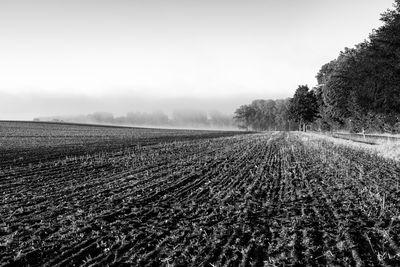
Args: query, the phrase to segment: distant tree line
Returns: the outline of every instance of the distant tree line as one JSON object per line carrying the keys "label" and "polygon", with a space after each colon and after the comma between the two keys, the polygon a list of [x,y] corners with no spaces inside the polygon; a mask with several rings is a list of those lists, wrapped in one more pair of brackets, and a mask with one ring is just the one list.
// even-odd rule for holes
{"label": "distant tree line", "polygon": [[[393,8],[383,13],[381,17],[383,25],[371,33],[368,39],[352,48],[345,48],[339,55],[337,59],[323,65],[316,76],[318,85],[311,89],[304,85],[298,87],[293,97],[286,101],[286,114],[279,113],[278,117],[287,119],[286,125],[291,121],[295,122],[298,128],[304,130],[308,128],[316,130],[337,130],[341,129],[356,132],[366,131],[373,132],[383,132],[400,133],[400,0],[395,0]],[[275,127],[279,129],[288,127],[282,127],[285,123],[278,123],[271,121],[272,100],[265,100],[269,104],[257,110],[258,103],[243,106],[236,110],[235,118],[242,127],[260,130],[267,130]]]}
{"label": "distant tree line", "polygon": [[177,127],[192,128],[203,128],[226,129],[232,129],[236,128],[236,124],[233,119],[232,115],[224,114],[217,111],[210,111],[208,112],[196,110],[183,109],[179,110],[174,110],[170,117],[165,113],[161,111],[151,112],[129,112],[124,116],[115,116],[111,113],[107,112],[96,112],[88,115],[66,116],[59,116],[36,118],[34,120],[62,122],[95,123],[120,125],[143,126]]}

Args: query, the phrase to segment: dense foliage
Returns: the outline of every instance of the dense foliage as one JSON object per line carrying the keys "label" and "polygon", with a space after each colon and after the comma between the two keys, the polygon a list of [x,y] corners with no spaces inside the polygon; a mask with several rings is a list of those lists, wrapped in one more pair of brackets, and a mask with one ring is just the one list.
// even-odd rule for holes
{"label": "dense foliage", "polygon": [[396,0],[393,9],[383,13],[381,19],[384,23],[381,27],[371,33],[369,39],[357,45],[353,48],[345,48],[336,59],[322,66],[317,76],[318,85],[314,90],[319,98],[319,106],[320,115],[316,125],[321,128],[342,128],[357,132],[359,131],[398,132],[400,124],[400,1]]}
{"label": "dense foliage", "polygon": [[[299,124],[300,128],[306,129],[306,125],[319,130],[330,130],[345,129],[354,132],[368,131],[373,132],[400,132],[400,0],[395,0],[394,8],[382,14],[383,25],[371,33],[368,40],[358,44],[353,48],[345,48],[336,59],[323,65],[316,76],[318,85],[310,91],[307,86],[300,86],[286,108],[287,114],[280,117],[291,118]],[[267,129],[270,127],[255,127],[262,121],[255,121],[257,112],[246,109],[242,106],[238,109],[236,118],[245,126],[256,129]]]}
{"label": "dense foliage", "polygon": [[251,104],[247,105],[243,105],[235,111],[235,118],[240,128],[258,130],[288,130],[293,129],[294,125],[293,121],[289,117],[290,99],[284,99],[282,100],[254,100]]}
{"label": "dense foliage", "polygon": [[318,112],[318,105],[317,98],[314,91],[309,90],[308,86],[299,86],[294,95],[292,99],[290,99],[288,112],[290,117],[299,123],[299,128],[305,130],[306,130],[306,124],[313,122],[317,116]]}

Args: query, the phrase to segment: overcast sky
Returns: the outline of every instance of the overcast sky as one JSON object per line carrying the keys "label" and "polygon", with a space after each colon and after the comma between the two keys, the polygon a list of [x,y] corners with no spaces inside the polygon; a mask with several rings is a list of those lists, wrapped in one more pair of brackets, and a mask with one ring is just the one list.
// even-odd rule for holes
{"label": "overcast sky", "polygon": [[316,85],[315,76],[321,66],[335,58],[344,47],[351,47],[367,38],[372,29],[380,26],[380,14],[392,6],[393,0],[180,0],[24,0],[0,0],[0,119],[26,118],[30,120],[32,116],[87,112],[102,110],[120,113],[139,109],[170,108],[181,103],[198,108],[219,108],[225,112],[233,112],[237,105],[256,98],[278,98],[291,97],[298,84]]}

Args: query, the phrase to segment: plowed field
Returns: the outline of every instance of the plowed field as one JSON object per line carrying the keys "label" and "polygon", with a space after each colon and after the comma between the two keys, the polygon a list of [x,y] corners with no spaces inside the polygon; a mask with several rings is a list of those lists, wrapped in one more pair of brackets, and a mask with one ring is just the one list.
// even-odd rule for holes
{"label": "plowed field", "polygon": [[[95,266],[99,265],[120,266],[236,266],[336,265],[373,266],[397,266],[400,261],[400,163],[323,141],[308,141],[299,133],[266,133],[242,135],[235,133],[196,133],[180,138],[154,139],[145,145],[125,141],[122,145],[115,139],[108,150],[105,144],[100,150],[90,149],[89,143],[81,143],[82,149],[76,149],[74,156],[56,154],[62,149],[55,148],[51,158],[40,155],[38,161],[26,157],[15,164],[8,153],[7,162],[1,165],[0,178],[0,266]],[[31,147],[27,156],[33,157],[41,148]]]}

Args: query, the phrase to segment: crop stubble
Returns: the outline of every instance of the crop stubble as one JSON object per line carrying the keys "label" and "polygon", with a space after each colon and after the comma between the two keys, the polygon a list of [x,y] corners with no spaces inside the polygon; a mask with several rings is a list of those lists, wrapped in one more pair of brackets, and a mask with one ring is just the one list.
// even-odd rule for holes
{"label": "crop stubble", "polygon": [[73,265],[93,266],[98,264],[116,266],[123,263],[142,266],[263,266],[286,265],[338,265],[375,266],[396,265],[400,259],[399,177],[400,171],[399,164],[362,152],[320,141],[304,141],[295,134],[281,133],[263,133],[215,138],[196,138],[192,140],[163,142],[54,160],[2,168],[0,182],[1,195],[0,202],[0,264],[5,266],[20,265],[66,266]]}

